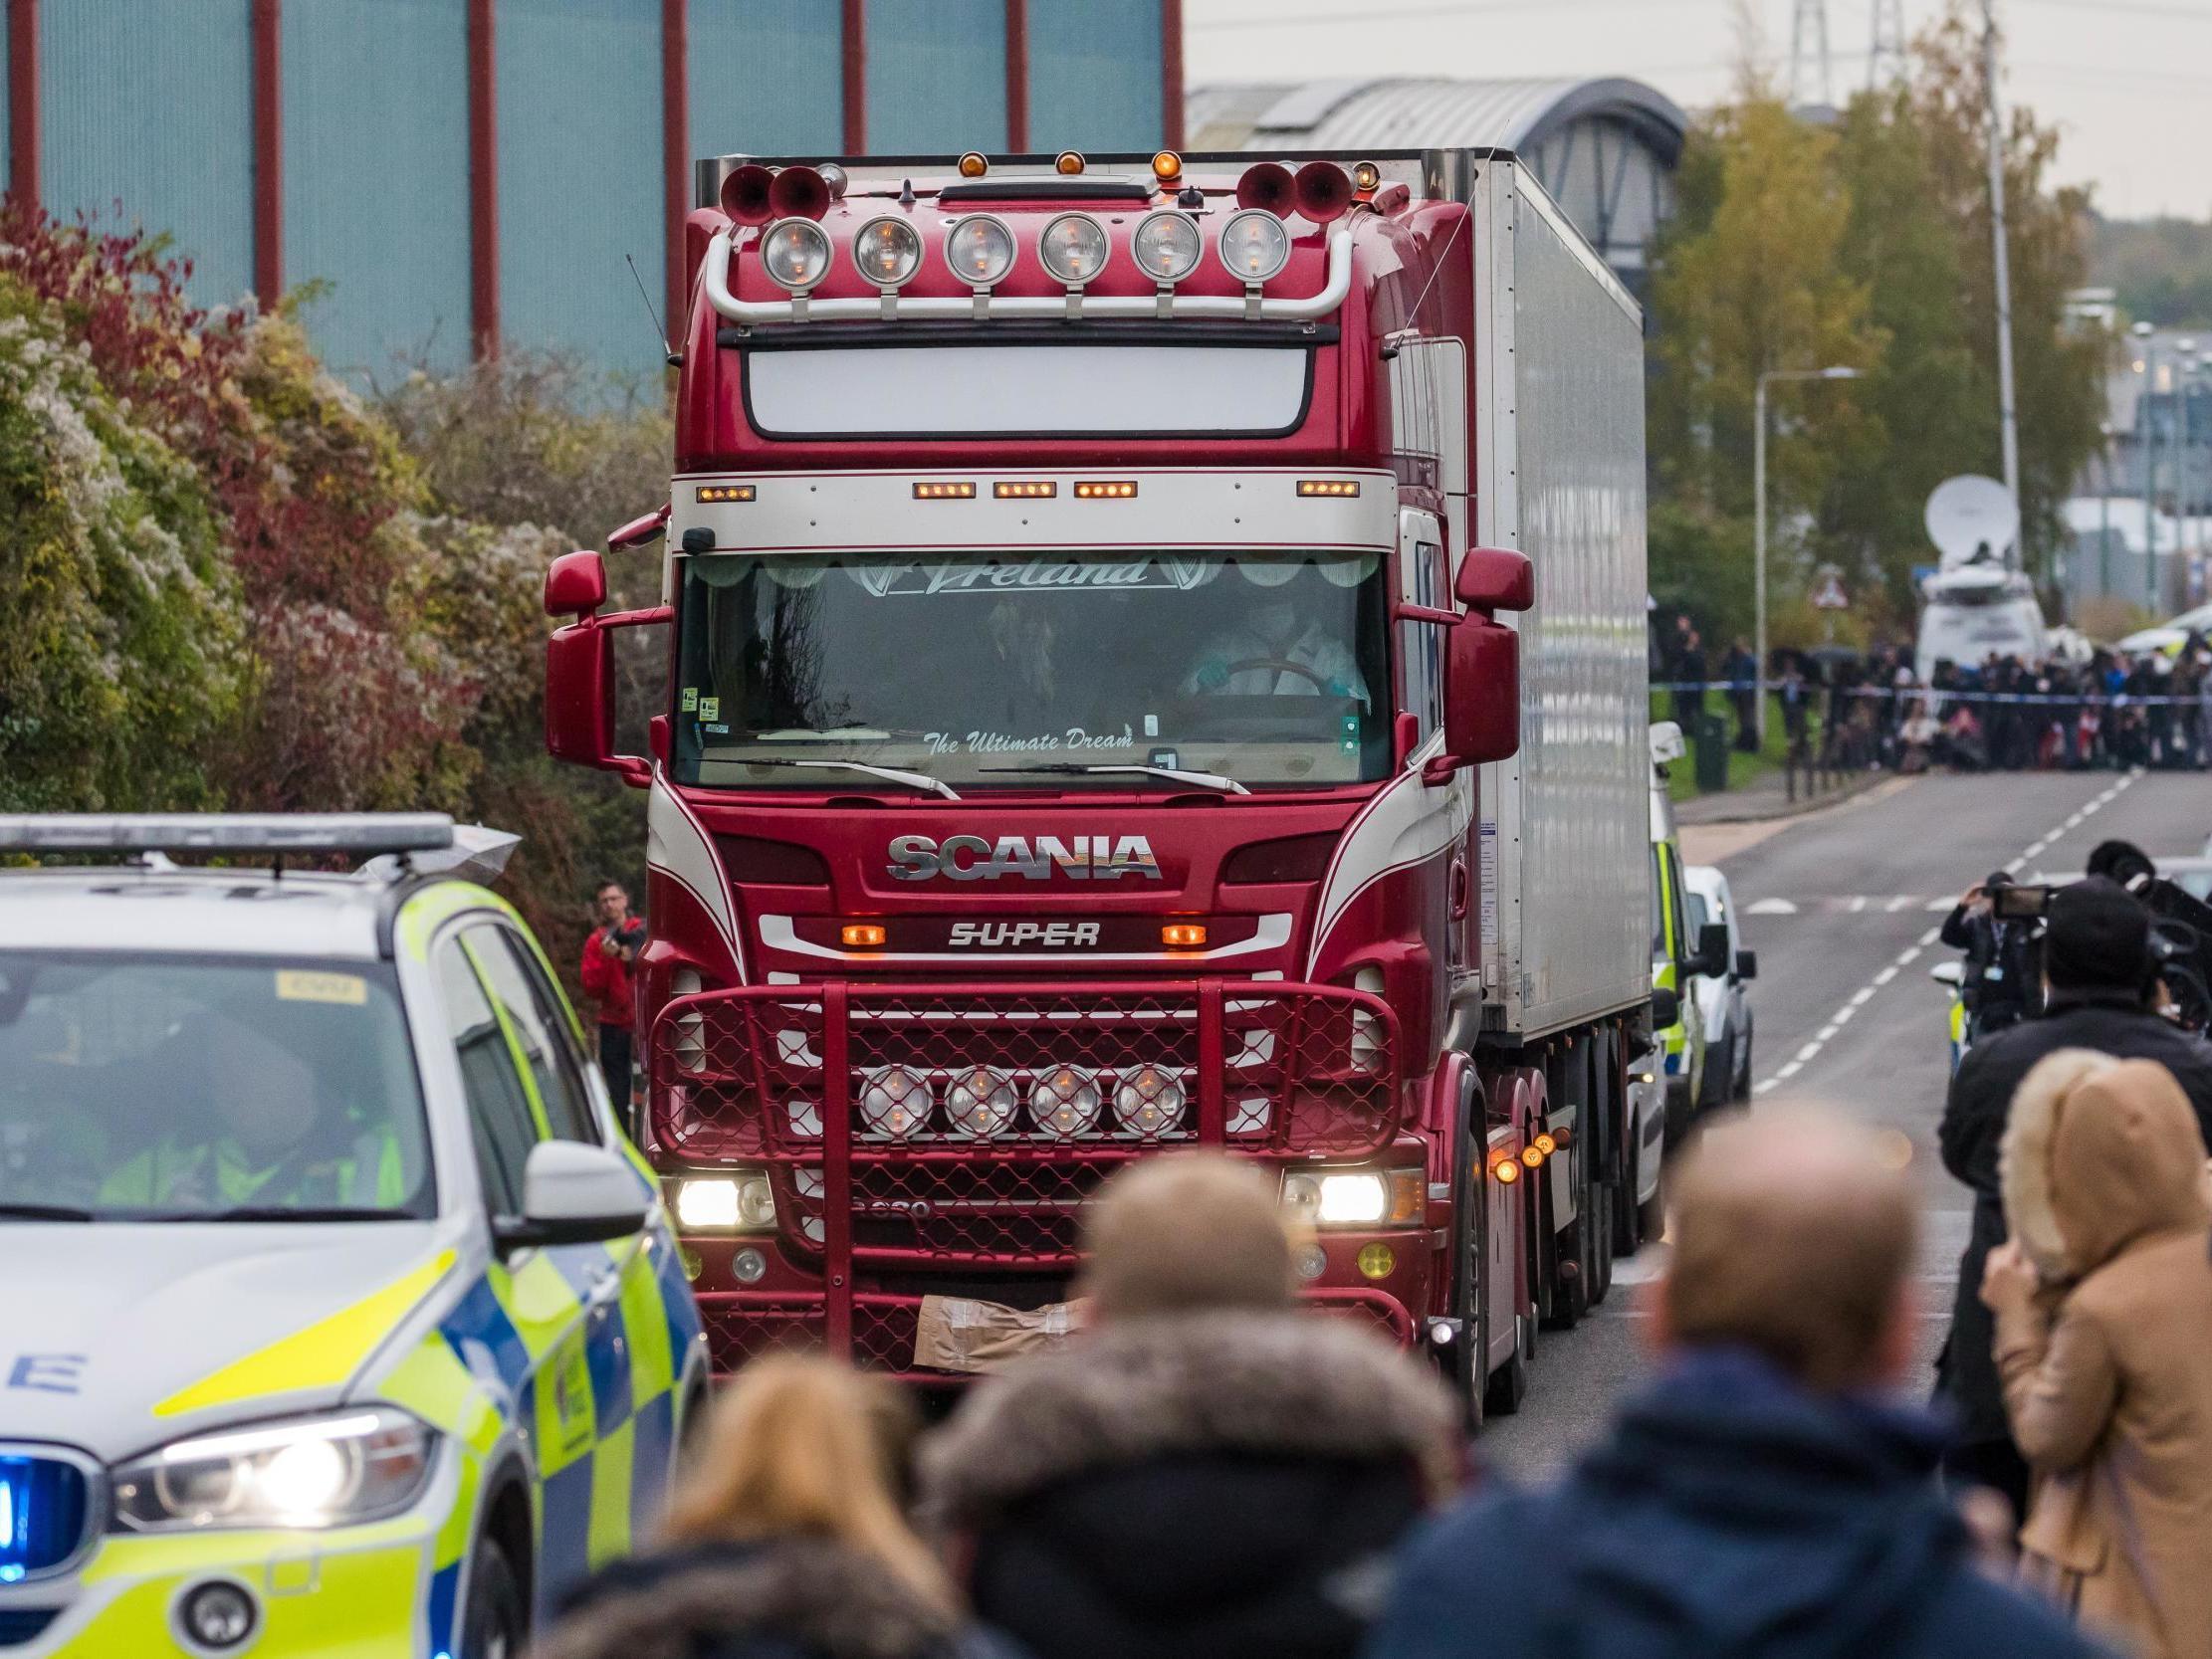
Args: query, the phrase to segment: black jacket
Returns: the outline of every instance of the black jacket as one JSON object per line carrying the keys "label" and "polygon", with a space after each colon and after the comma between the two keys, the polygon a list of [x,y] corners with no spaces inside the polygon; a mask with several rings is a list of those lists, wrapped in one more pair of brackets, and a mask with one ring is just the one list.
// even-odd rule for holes
{"label": "black jacket", "polygon": [[1960,1412],[1960,1437],[1965,1442],[2009,1440],[2010,1432],[1992,1352],[1993,1326],[1979,1298],[1984,1259],[2007,1235],[1999,1182],[1999,1149],[2015,1091],[2036,1062],[2063,1048],[2085,1048],[2120,1058],[2155,1060],[2172,1072],[2191,1101],[2212,1144],[2212,1047],[2142,1007],[2136,998],[2054,992],[2044,1015],[1989,1037],[1970,1049],[1952,1080],[1938,1134],[1944,1166],[1975,1193],[1971,1232],[1960,1262],[1951,1329],[1938,1363],[1938,1387]]}
{"label": "black jacket", "polygon": [[1423,1511],[1453,1457],[1451,1408],[1438,1380],[1367,1331],[1303,1314],[1197,1315],[1129,1320],[1101,1330],[1072,1350],[983,1384],[924,1452],[925,1490],[932,1508],[970,1555],[969,1590],[979,1614],[1045,1659],[1336,1659],[1353,1654],[1380,1599],[1392,1550]]}
{"label": "black jacket", "polygon": [[1612,1434],[1548,1491],[1489,1488],[1419,1535],[1402,1559],[1396,1589],[1364,1659],[2088,1659],[2099,1651],[2051,1610],[1995,1582],[1973,1563],[1964,1528],[1931,1481],[1942,1433],[1926,1412],[1807,1394],[1750,1353],[1709,1349],[1680,1356],[1628,1405]]}
{"label": "black jacket", "polygon": [[587,1580],[567,1599],[563,1615],[533,1649],[533,1659],[1019,1659],[1019,1654],[991,1633],[957,1623],[925,1604],[874,1562],[828,1541],[796,1538],[756,1545],[702,1544],[617,1562]]}

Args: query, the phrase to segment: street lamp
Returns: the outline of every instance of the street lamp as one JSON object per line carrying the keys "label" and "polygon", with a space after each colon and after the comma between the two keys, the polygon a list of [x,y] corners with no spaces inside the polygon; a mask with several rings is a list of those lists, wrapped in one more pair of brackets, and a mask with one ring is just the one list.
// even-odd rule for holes
{"label": "street lamp", "polygon": [[1766,732],[1767,645],[1767,525],[1766,441],[1769,384],[1777,382],[1806,381],[1848,381],[1863,378],[1862,371],[1853,367],[1835,366],[1806,370],[1766,370],[1758,376],[1755,387],[1754,489],[1755,493],[1755,610],[1754,733],[1762,748]]}
{"label": "street lamp", "polygon": [[2156,444],[2153,414],[2157,390],[2156,344],[2152,325],[2147,320],[2134,323],[2130,329],[2142,352],[2138,372],[2144,373],[2144,389],[2136,415],[2137,437],[2142,450],[2143,510],[2146,549],[2144,605],[2155,609],[2157,542],[2155,517]]}

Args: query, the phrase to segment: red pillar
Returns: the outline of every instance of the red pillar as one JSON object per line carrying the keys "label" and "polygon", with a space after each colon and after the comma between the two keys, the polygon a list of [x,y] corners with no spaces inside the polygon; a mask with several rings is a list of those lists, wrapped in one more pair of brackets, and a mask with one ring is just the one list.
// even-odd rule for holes
{"label": "red pillar", "polygon": [[1163,118],[1162,140],[1164,147],[1180,150],[1185,144],[1184,25],[1182,0],[1160,0],[1162,36]]}
{"label": "red pillar", "polygon": [[281,77],[282,51],[282,0],[253,0],[251,16],[254,267],[254,288],[264,308],[275,308],[283,294],[283,130]]}
{"label": "red pillar", "polygon": [[40,203],[40,143],[38,0],[8,0],[7,22],[9,53],[9,127],[11,159],[8,189],[19,203],[35,209]]}
{"label": "red pillar", "polygon": [[1025,153],[1029,147],[1028,49],[1027,0],[1005,0],[1004,37],[1006,146],[1010,153]]}
{"label": "red pillar", "polygon": [[468,19],[469,175],[470,179],[472,335],[475,354],[481,358],[496,357],[500,346],[500,274],[495,24],[495,0],[469,0]]}
{"label": "red pillar", "polygon": [[865,0],[842,0],[841,12],[843,152],[849,156],[862,155],[866,148],[866,49]]}
{"label": "red pillar", "polygon": [[663,91],[665,321],[672,348],[687,337],[688,295],[684,256],[684,222],[690,206],[690,155],[688,78],[688,0],[662,0],[662,69]]}

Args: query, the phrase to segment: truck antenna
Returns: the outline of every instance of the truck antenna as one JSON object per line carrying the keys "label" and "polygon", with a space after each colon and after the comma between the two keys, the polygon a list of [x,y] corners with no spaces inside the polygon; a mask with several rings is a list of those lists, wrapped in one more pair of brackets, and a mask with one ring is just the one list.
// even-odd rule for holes
{"label": "truck antenna", "polygon": [[646,309],[663,355],[668,355],[673,349],[659,318],[632,256],[625,252],[625,261],[629,268]]}

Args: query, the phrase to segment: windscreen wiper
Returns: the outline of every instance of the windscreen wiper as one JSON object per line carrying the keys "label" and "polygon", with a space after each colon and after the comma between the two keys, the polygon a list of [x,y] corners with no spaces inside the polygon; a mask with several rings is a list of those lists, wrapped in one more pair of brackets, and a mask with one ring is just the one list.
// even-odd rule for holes
{"label": "windscreen wiper", "polygon": [[747,756],[730,760],[731,764],[812,769],[836,769],[849,770],[939,795],[958,802],[962,797],[941,779],[924,773],[881,766],[852,760],[817,758],[793,758],[777,756]]}
{"label": "windscreen wiper", "polygon": [[239,1222],[325,1222],[363,1220],[405,1220],[414,1218],[394,1209],[356,1206],[322,1206],[244,1205],[215,1210],[195,1212],[163,1212],[151,1218],[162,1221],[187,1221],[216,1223]]}
{"label": "windscreen wiper", "polygon": [[82,1207],[40,1203],[0,1203],[0,1220],[22,1220],[68,1222],[92,1222],[95,1218],[91,1211]]}
{"label": "windscreen wiper", "polygon": [[1126,763],[1042,762],[1021,765],[981,767],[981,771],[1073,775],[1100,774],[1144,774],[1201,787],[1213,788],[1236,795],[1248,795],[1252,792],[1241,783],[1222,774],[1158,765]]}

